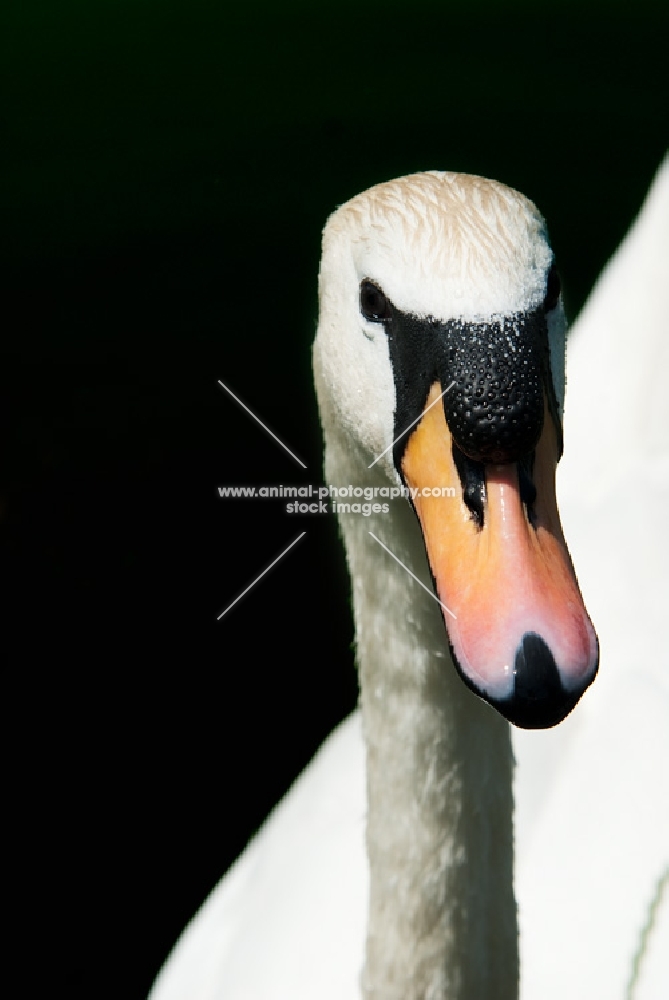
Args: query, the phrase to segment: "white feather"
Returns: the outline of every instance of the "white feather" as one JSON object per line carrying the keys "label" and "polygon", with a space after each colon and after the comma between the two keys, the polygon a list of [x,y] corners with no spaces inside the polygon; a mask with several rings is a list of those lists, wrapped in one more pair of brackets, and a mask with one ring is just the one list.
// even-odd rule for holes
{"label": "white feather", "polygon": [[[605,1000],[660,1000],[669,994],[669,892],[660,881],[669,864],[669,672],[664,623],[669,582],[666,517],[669,510],[667,352],[669,341],[665,289],[669,276],[669,161],[661,170],[637,224],[602,277],[576,325],[569,351],[564,457],[558,483],[565,531],[601,643],[601,676],[564,724],[545,733],[515,731],[517,823],[517,877],[521,935],[521,998]],[[365,843],[365,749],[358,713],[337,729],[185,931],[154,986],[152,1000],[359,1000],[370,880]],[[364,451],[380,451],[389,439],[393,389],[385,339],[370,335],[329,347],[320,358],[322,377],[338,386],[351,349],[363,354],[342,393],[333,400],[333,416]],[[474,286],[469,288],[463,267],[444,262],[439,281],[428,284],[434,261],[421,273],[430,288],[421,308],[438,316],[457,299],[465,316],[492,309],[482,264],[469,261]],[[342,252],[349,282],[382,272],[386,290],[405,308],[417,308],[392,260],[361,245],[353,270]],[[528,253],[523,279],[507,295],[503,308],[533,299],[532,260]],[[404,263],[417,273],[426,263],[414,250]],[[354,426],[363,399],[368,410],[367,427]],[[363,333],[358,316],[351,318],[350,337]],[[397,480],[391,464],[377,475]],[[443,300],[447,276],[455,299]],[[434,638],[429,625],[423,637],[428,650]],[[354,588],[364,586],[354,569]],[[444,655],[432,647],[427,657]]]}

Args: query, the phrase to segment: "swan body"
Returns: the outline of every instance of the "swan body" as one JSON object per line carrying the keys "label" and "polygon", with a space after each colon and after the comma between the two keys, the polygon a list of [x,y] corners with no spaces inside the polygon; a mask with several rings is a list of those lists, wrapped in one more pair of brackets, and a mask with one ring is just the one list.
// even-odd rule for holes
{"label": "swan body", "polygon": [[[574,994],[576,982],[584,997],[658,1000],[669,995],[669,885],[661,881],[669,871],[669,659],[666,640],[666,604],[669,591],[669,534],[666,524],[669,498],[669,396],[661,380],[669,365],[669,324],[665,289],[669,274],[669,158],[660,169],[636,223],[601,276],[570,334],[564,456],[558,471],[561,515],[586,601],[596,623],[602,651],[602,669],[595,685],[561,726],[539,734],[513,730],[516,761],[516,890],[520,908],[521,998],[551,1000]],[[627,992],[651,904],[660,893],[633,990]],[[570,954],[570,962],[548,960],[549,946],[554,955]]]}
{"label": "swan body", "polygon": [[[431,529],[429,509],[414,513],[406,501],[370,518],[342,517],[342,528],[352,575],[362,708],[336,730],[190,924],[154,985],[150,1000],[320,1000],[517,997],[518,988],[516,903],[513,896],[512,753],[508,723],[460,682],[445,640],[445,613],[368,535],[371,530],[429,587],[431,574],[441,595],[441,566],[426,552],[421,529]],[[331,221],[321,272],[321,320],[315,355],[317,386],[326,439],[326,480],[333,485],[407,483],[410,463],[391,450],[368,471],[368,465],[392,443],[399,389],[381,324],[360,321],[358,287],[371,273],[392,306],[411,316],[462,317],[469,321],[536,310],[544,297],[551,257],[541,218],[528,201],[499,185],[437,174],[419,176],[428,188],[445,183],[464,207],[449,237],[459,252],[445,255],[430,212],[409,239],[401,231],[409,190],[382,222],[363,197]],[[626,962],[633,954],[646,904],[666,858],[667,797],[657,794],[653,806],[636,794],[645,856],[635,867],[630,918],[616,921],[606,888],[612,867],[595,864],[587,901],[580,900],[584,854],[573,827],[587,828],[589,844],[602,842],[601,822],[620,822],[634,767],[617,767],[622,788],[611,785],[604,752],[620,751],[615,739],[625,724],[621,697],[657,760],[650,774],[669,773],[667,676],[657,657],[642,679],[632,669],[642,658],[626,659],[626,619],[601,607],[606,651],[621,639],[619,682],[599,682],[563,727],[516,738],[519,859],[517,863],[523,964],[522,996],[624,997],[619,965],[614,962],[616,983],[596,976],[601,949],[567,941],[578,957],[577,969],[560,954],[560,974],[545,957],[583,911],[599,921],[589,939],[611,932]],[[569,432],[565,454],[575,451],[569,522],[584,559],[603,487],[587,475],[590,443]],[[548,334],[553,411],[545,419],[549,428],[562,419],[564,325],[560,306],[551,304]],[[498,707],[514,704],[503,674],[483,678],[461,635],[454,643],[464,681]],[[655,969],[636,1000],[649,1000],[666,973],[651,947],[646,967]],[[598,317],[585,310],[577,343],[598,342]],[[603,385],[581,387],[589,413],[577,426],[587,427]],[[616,577],[629,592],[627,552],[620,549]],[[651,449],[644,471],[659,489],[657,452]],[[620,271],[633,269],[636,235],[632,234]],[[652,586],[666,582],[666,561],[658,560]],[[647,343],[639,346],[640,376],[649,364]],[[638,834],[633,817],[627,817],[625,845]],[[584,655],[592,656],[591,634],[582,624]],[[544,917],[546,897],[557,916],[553,924]],[[600,576],[591,565],[593,605]],[[631,439],[626,454],[632,463],[639,458]],[[581,494],[578,477],[584,476],[590,496]],[[490,479],[487,501],[498,486]],[[635,539],[647,552],[648,538]],[[588,985],[578,995],[574,981]],[[486,197],[498,207],[487,212]]]}

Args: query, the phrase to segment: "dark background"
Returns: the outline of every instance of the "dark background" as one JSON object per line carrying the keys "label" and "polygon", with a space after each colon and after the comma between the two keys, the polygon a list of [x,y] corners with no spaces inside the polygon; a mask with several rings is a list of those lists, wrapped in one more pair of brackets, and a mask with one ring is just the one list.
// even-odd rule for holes
{"label": "dark background", "polygon": [[[492,176],[529,194],[548,219],[572,316],[635,215],[667,145],[666,5],[546,3],[337,2],[236,5],[205,0],[62,0],[25,3],[1,15],[3,168],[0,180],[3,428],[9,429],[2,469],[2,570],[7,587],[5,635],[10,636],[5,705],[8,867],[20,886],[9,907],[30,984],[42,976],[71,995],[141,998],[184,924],[334,724],[355,706],[356,689],[344,559],[331,518],[290,518],[279,503],[218,500],[217,485],[320,482],[321,440],[310,372],[320,231],[331,209],[370,184],[422,168],[456,169]],[[221,378],[309,465],[304,473],[216,385]],[[215,617],[301,530],[308,536],[219,623]]]}

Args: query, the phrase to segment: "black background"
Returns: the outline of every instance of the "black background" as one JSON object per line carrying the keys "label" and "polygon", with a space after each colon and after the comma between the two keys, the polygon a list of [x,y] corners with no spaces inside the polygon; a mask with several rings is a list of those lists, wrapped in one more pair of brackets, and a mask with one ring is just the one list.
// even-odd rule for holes
{"label": "black background", "polygon": [[[356,703],[356,684],[345,564],[331,517],[288,517],[281,502],[220,501],[217,485],[321,482],[321,440],[310,372],[320,231],[330,210],[371,183],[423,168],[457,169],[496,177],[532,197],[548,219],[572,316],[627,229],[668,144],[665,5],[583,4],[338,3],[237,6],[204,0],[64,0],[23,4],[2,16],[2,213],[3,425],[9,431],[2,469],[2,563],[7,589],[6,779],[10,874],[19,878],[9,906],[29,984],[43,976],[72,995],[142,998],[179,931],[328,732]],[[304,473],[216,384],[224,380],[309,466]],[[309,534],[221,623],[215,617],[303,529]]]}

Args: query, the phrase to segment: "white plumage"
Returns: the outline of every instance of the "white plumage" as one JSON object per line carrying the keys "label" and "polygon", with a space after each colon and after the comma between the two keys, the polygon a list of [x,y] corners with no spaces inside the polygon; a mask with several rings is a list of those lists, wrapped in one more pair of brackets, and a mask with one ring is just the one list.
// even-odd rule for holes
{"label": "white plumage", "polygon": [[[649,908],[669,867],[669,659],[665,626],[669,593],[669,395],[663,382],[669,366],[669,316],[665,294],[669,277],[669,160],[664,161],[635,225],[601,276],[571,332],[568,353],[564,456],[558,468],[558,486],[562,519],[586,602],[597,628],[601,646],[601,670],[596,682],[570,717],[553,730],[529,734],[514,729],[514,747],[518,761],[516,785],[517,874],[516,890],[520,906],[522,999],[564,997],[625,998]],[[660,1000],[669,994],[669,885],[665,888],[630,1000]]]}
{"label": "white plumage", "polygon": [[[557,483],[565,531],[602,647],[600,677],[565,723],[547,732],[515,732],[517,823],[516,891],[521,912],[521,997],[658,1000],[669,987],[669,888],[660,899],[656,888],[669,863],[669,667],[662,625],[669,582],[666,517],[669,504],[667,369],[669,334],[663,288],[669,276],[669,164],[664,164],[638,222],[601,279],[575,327],[569,353],[564,455]],[[150,1000],[352,1000],[359,997],[368,919],[369,870],[365,844],[365,747],[358,712],[336,730],[190,924],[156,982]],[[394,757],[385,734],[374,735],[374,698],[395,704],[393,683],[382,678],[389,657],[375,659],[375,647],[400,650],[388,668],[391,675],[419,634],[423,648],[412,653],[428,679],[435,663],[446,660],[448,701],[476,727],[492,722],[502,777],[510,775],[507,725],[463,688],[449,662],[437,606],[362,536],[371,525],[358,520],[343,524],[353,578],[368,743]],[[345,424],[359,414],[357,434],[368,454],[387,444],[393,379],[383,369],[384,344],[372,328],[367,339],[368,369],[358,364],[334,413]],[[462,296],[473,312],[495,310],[484,279],[467,282],[467,274],[486,275],[486,255],[462,268]],[[481,978],[478,998],[513,996],[513,973],[496,962],[492,980]],[[377,993],[384,1000],[428,996],[423,984],[431,960],[429,948],[415,982]],[[405,540],[392,538],[401,557],[417,565],[415,515],[406,507]],[[336,448],[329,453],[328,480],[352,476],[351,449],[342,457]],[[654,926],[648,928],[632,991],[626,993],[654,893],[658,898]],[[440,974],[431,978],[433,997],[461,994]],[[368,836],[370,850],[389,851],[382,822]],[[403,608],[410,621],[381,621],[382,603]],[[431,738],[411,745],[430,753],[440,719],[425,719]],[[393,289],[392,253],[384,279],[398,300],[403,294],[401,276]],[[346,366],[347,343],[340,343],[325,361]],[[417,699],[403,724],[416,728],[422,717]],[[457,861],[457,849],[434,864],[436,873]],[[517,283],[518,295],[537,296],[530,279]],[[430,266],[412,250],[405,260],[418,270]],[[388,462],[375,481],[388,482],[397,475]],[[487,795],[496,779],[495,766],[482,777]],[[369,268],[370,247],[360,246],[360,268]],[[501,880],[510,874],[502,843]],[[524,264],[529,275],[536,264],[528,248]],[[510,810],[510,800],[502,793],[496,808]],[[359,617],[369,612],[370,628],[366,633]],[[397,784],[414,780],[410,769]],[[435,790],[426,778],[426,797]],[[371,419],[361,427],[366,406]],[[494,845],[481,847],[485,859]],[[429,308],[449,305],[435,299]]]}

